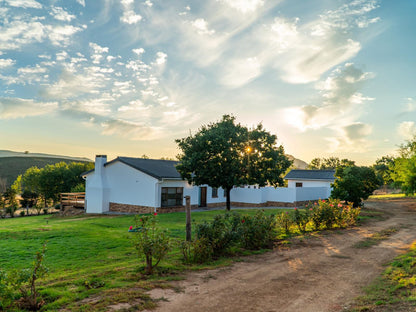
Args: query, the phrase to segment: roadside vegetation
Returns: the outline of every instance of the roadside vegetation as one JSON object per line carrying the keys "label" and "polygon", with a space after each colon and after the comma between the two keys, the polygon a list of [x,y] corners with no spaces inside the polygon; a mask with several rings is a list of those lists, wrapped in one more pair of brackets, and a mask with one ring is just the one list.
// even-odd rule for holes
{"label": "roadside vegetation", "polygon": [[[13,298],[14,302],[2,310],[18,311],[22,310],[21,302],[27,302],[26,296],[30,297],[30,292],[22,293],[7,282],[6,274],[16,274],[11,272],[33,272],[36,255],[46,241],[46,250],[42,254],[41,266],[46,268],[44,276],[33,282],[36,288],[36,303],[41,304],[41,311],[50,311],[64,308],[68,311],[106,311],[110,305],[128,302],[136,310],[153,307],[158,303],[148,297],[146,290],[170,287],[169,281],[181,279],[183,270],[195,270],[224,266],[239,260],[241,256],[266,252],[277,241],[301,234],[314,233],[316,226],[313,222],[307,222],[305,232],[296,224],[299,214],[310,210],[297,208],[293,209],[237,210],[230,213],[222,211],[192,212],[193,240],[185,243],[185,213],[176,213],[156,215],[130,216],[94,216],[86,215],[73,217],[47,216],[42,215],[25,218],[4,219],[0,221],[0,264],[3,274],[3,285],[0,278],[0,302],[7,302],[4,298]],[[162,256],[157,265],[153,265],[150,272],[146,261],[150,246],[156,246],[160,243],[167,248],[158,253]],[[168,246],[163,241],[151,241],[162,236],[151,234],[155,225],[155,233],[165,232],[168,236]],[[291,219],[287,230],[282,228],[278,216],[283,214]],[[322,222],[320,229],[344,227],[346,225]],[[342,208],[327,201],[313,206],[321,207]],[[142,244],[144,229],[149,229],[147,241],[153,244]],[[30,280],[26,280],[23,285],[30,285]],[[9,292],[5,292],[5,282]]]}
{"label": "roadside vegetation", "polygon": [[414,311],[416,304],[416,244],[415,242],[407,252],[397,257],[391,262],[388,265],[381,277],[377,278],[372,284],[365,289],[366,295],[358,298],[356,304],[348,311],[353,312],[366,311],[370,312],[375,311],[379,312],[386,311]]}

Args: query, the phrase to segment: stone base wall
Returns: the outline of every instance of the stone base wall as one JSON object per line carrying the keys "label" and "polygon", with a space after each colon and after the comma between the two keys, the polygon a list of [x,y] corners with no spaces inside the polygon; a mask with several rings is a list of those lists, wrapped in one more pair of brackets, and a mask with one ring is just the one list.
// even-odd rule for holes
{"label": "stone base wall", "polygon": [[207,208],[215,208],[222,207],[226,206],[226,202],[222,202],[218,203],[209,203],[207,204]]}
{"label": "stone base wall", "polygon": [[177,206],[173,207],[157,207],[156,211],[158,212],[156,213],[163,213],[180,212],[184,212],[185,210],[185,206]]}
{"label": "stone base wall", "polygon": [[[154,213],[155,209],[153,207],[134,205],[114,203],[110,202],[110,211],[113,212],[129,213],[138,214]],[[295,203],[279,202],[268,202],[259,204],[238,202],[231,202],[231,207],[259,207],[257,208],[266,207],[292,207],[303,206],[309,203],[309,201],[300,201]],[[160,213],[183,212],[185,211],[185,206],[176,206],[174,207],[157,207],[155,212]],[[207,204],[207,209],[214,208],[223,207],[227,206],[225,202],[220,203],[213,203]],[[191,208],[192,210],[200,208],[198,205],[192,205]]]}
{"label": "stone base wall", "polygon": [[111,212],[115,212],[132,213],[138,214],[153,213],[154,211],[154,207],[125,204],[115,203],[110,202],[110,206],[109,208]]}

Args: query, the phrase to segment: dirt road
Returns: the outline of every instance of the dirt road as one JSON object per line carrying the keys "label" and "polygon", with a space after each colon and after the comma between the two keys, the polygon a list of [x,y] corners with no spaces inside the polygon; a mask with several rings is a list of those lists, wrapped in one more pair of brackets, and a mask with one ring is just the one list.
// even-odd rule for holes
{"label": "dirt road", "polygon": [[[289,249],[277,249],[264,255],[249,257],[243,262],[237,263],[230,267],[220,269],[188,273],[186,280],[176,282],[175,286],[181,288],[184,292],[156,289],[150,293],[153,298],[163,298],[169,301],[160,300],[160,307],[154,311],[184,312],[221,311],[260,311],[264,312],[305,311],[341,311],[350,304],[355,297],[361,294],[361,289],[382,272],[383,266],[399,253],[405,251],[416,238],[416,201],[395,200],[393,201],[368,201],[365,206],[387,211],[391,214],[387,220],[369,223],[365,225],[341,231],[335,231],[294,243]],[[374,233],[394,226],[400,230],[379,245],[363,249],[354,248],[353,245]]]}

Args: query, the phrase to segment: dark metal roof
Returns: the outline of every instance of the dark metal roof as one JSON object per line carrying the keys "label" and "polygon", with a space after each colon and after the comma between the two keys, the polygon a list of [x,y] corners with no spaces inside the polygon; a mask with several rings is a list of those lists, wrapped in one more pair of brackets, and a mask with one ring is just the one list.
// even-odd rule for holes
{"label": "dark metal roof", "polygon": [[335,176],[335,170],[308,170],[292,169],[284,178],[284,179],[291,180],[321,180],[334,181],[335,179],[334,174]]}
{"label": "dark metal roof", "polygon": [[159,180],[164,179],[182,179],[180,174],[176,169],[176,165],[180,162],[176,161],[165,160],[149,159],[138,158],[126,157],[117,157],[117,158],[107,163],[103,166],[106,166],[114,162],[119,161],[133,168],[143,172]]}

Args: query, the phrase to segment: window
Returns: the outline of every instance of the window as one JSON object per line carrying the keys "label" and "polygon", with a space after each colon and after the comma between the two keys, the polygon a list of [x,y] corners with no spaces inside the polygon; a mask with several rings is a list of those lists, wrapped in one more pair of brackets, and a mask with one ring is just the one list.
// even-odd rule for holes
{"label": "window", "polygon": [[163,207],[167,207],[182,206],[183,204],[183,188],[181,187],[162,187],[161,202],[161,206]]}
{"label": "window", "polygon": [[296,187],[302,187],[303,185],[303,183],[301,182],[296,182]]}
{"label": "window", "polygon": [[218,188],[212,188],[212,198],[218,198]]}

